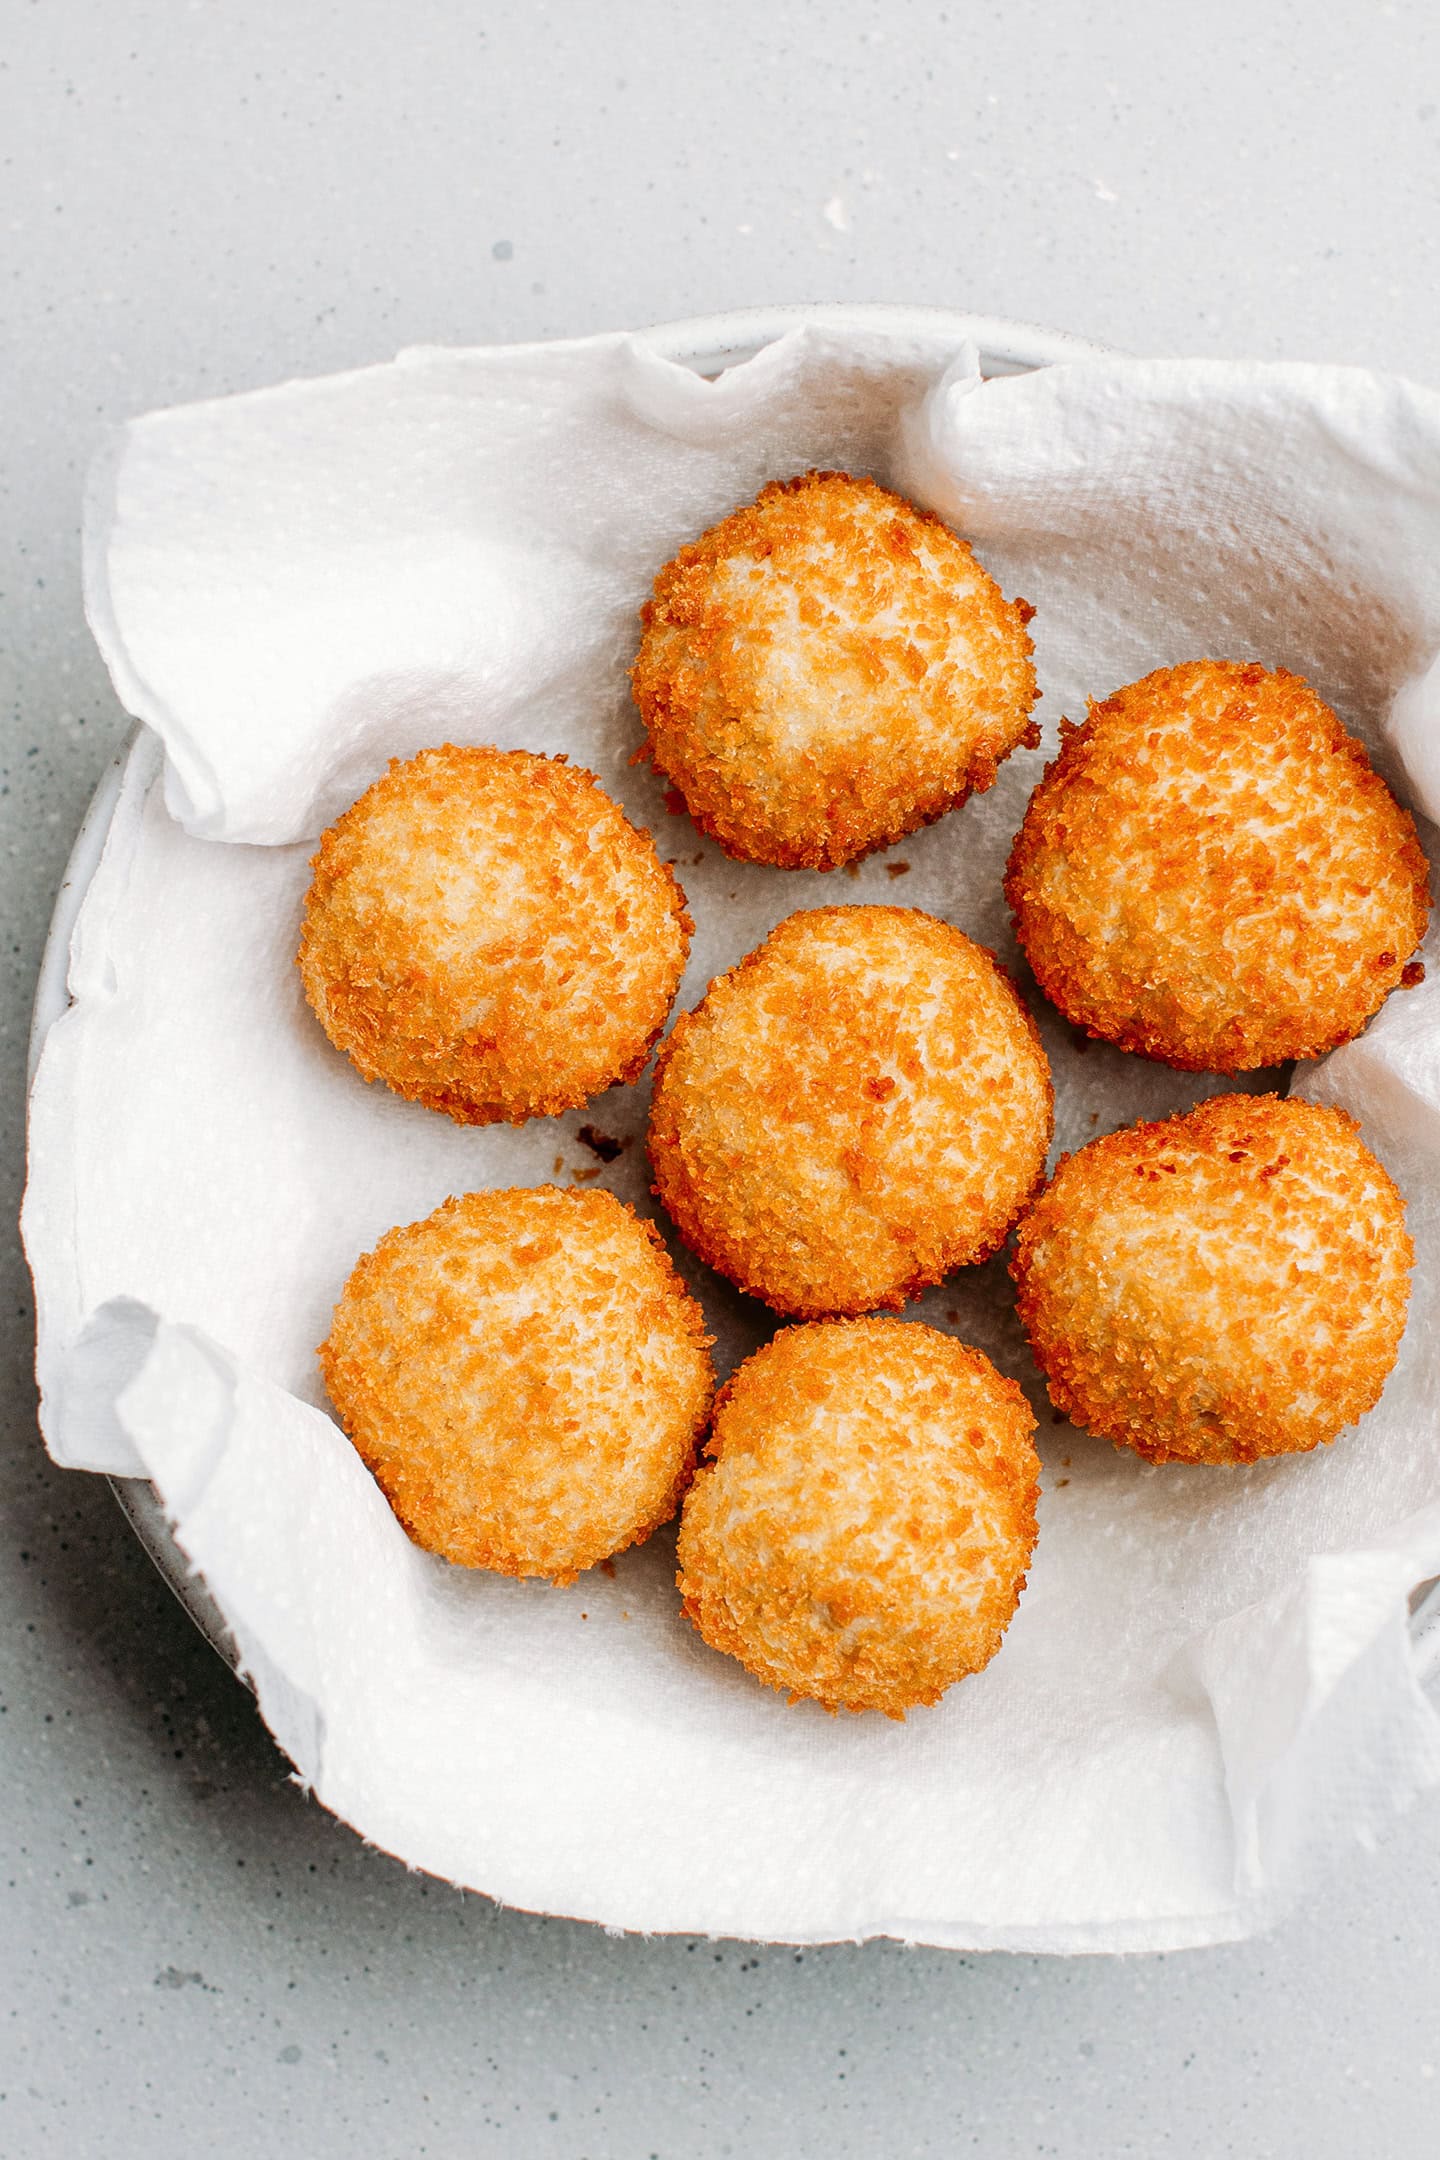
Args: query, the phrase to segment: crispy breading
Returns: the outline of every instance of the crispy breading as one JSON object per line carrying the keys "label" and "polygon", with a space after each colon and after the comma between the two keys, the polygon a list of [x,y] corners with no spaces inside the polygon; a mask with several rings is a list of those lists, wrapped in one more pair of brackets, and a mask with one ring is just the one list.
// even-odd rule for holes
{"label": "crispy breading", "polygon": [[656,1191],[689,1245],[709,1264],[784,1314],[805,1318],[896,1307],[956,1267],[989,1257],[1043,1177],[1054,1107],[1048,1064],[1032,1019],[993,956],[948,924],[919,910],[882,906],[839,906],[794,913],[735,968],[713,981],[696,1011],[681,1017],[658,1055],[649,1137]]}
{"label": "crispy breading", "polygon": [[1074,1421],[1154,1462],[1241,1463],[1325,1444],[1377,1402],[1404,1333],[1413,1251],[1401,1196],[1347,1113],[1301,1100],[1239,1093],[1212,1098],[1188,1113],[1101,1137],[1065,1159],[1021,1224],[1011,1265],[1021,1319],[1056,1406]]}
{"label": "crispy breading", "polygon": [[1086,723],[1065,732],[1062,748],[1035,791],[1011,854],[1005,886],[1020,940],[1041,987],[1067,1018],[1094,1036],[1183,1069],[1233,1072],[1319,1054],[1356,1035],[1403,976],[1428,920],[1427,867],[1413,823],[1332,712],[1299,676],[1250,664],[1200,661],[1159,670],[1092,707]]}
{"label": "crispy breading", "polygon": [[642,615],[643,637],[631,677],[655,768],[675,783],[697,825],[733,857],[788,867],[832,868],[884,847],[992,785],[1000,764],[1019,743],[1039,744],[1030,712],[1037,696],[1026,602],[1007,601],[966,545],[941,520],[867,480],[835,472],[813,472],[769,486],[662,567]]}
{"label": "crispy breading", "polygon": [[701,1311],[682,1284],[654,1227],[606,1191],[546,1188],[476,1192],[449,1200],[422,1222],[390,1230],[351,1272],[319,1355],[328,1391],[343,1426],[412,1539],[454,1563],[560,1582],[641,1540],[673,1514],[693,1471],[696,1444],[710,1409],[715,1380]]}
{"label": "crispy breading", "polygon": [[700,1469],[685,1502],[677,1554],[684,1610],[707,1643],[737,1658],[766,1684],[835,1709],[879,1709],[893,1717],[926,1703],[993,1658],[1018,1602],[1035,1540],[1039,1466],[1031,1438],[1036,1425],[1023,1394],[980,1353],[923,1324],[879,1316],[785,1328],[739,1369],[717,1399],[709,1466]]}
{"label": "crispy breading", "polygon": [[364,1075],[463,1123],[520,1122],[579,1106],[603,1088],[637,1079],[662,1028],[685,965],[692,925],[682,891],[644,830],[633,827],[591,774],[558,758],[447,745],[398,761],[326,832],[315,857],[298,959],[308,999],[330,1037]]}

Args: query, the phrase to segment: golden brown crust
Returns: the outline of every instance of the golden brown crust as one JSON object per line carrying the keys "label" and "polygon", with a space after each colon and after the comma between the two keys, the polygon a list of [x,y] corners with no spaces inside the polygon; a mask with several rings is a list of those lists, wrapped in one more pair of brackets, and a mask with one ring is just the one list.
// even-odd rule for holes
{"label": "golden brown crust", "polygon": [[1428,920],[1427,866],[1412,822],[1331,711],[1299,676],[1246,664],[1202,661],[1159,670],[1092,707],[1037,786],[1012,852],[1005,883],[1018,934],[1041,987],[1068,1019],[1100,1038],[1183,1069],[1232,1072],[1319,1054],[1357,1034],[1403,976]]}
{"label": "golden brown crust", "polygon": [[424,1221],[391,1230],[355,1265],[319,1354],[325,1383],[341,1423],[412,1539],[456,1564],[564,1582],[617,1551],[642,1540],[673,1514],[690,1477],[715,1384],[702,1313],[681,1282],[656,1230],[608,1192],[543,1189],[476,1192],[447,1201]]}
{"label": "golden brown crust", "polygon": [[1022,1321],[1056,1406],[1075,1422],[1155,1462],[1241,1463],[1324,1444],[1378,1401],[1404,1331],[1413,1250],[1400,1194],[1346,1113],[1300,1100],[1232,1094],[1213,1098],[1181,1116],[1120,1131],[1067,1156],[1021,1224],[1011,1265]]}
{"label": "golden brown crust", "polygon": [[764,1683],[831,1709],[878,1709],[893,1717],[928,1702],[993,1657],[1019,1600],[1035,1539],[1039,1464],[1031,1441],[1035,1422],[1021,1391],[978,1352],[922,1324],[876,1316],[786,1328],[739,1369],[717,1399],[709,1455],[686,1499],[678,1547],[678,1581],[687,1614],[708,1644],[737,1658]]}
{"label": "golden brown crust", "polygon": [[872,482],[836,472],[813,472],[769,486],[666,564],[642,613],[643,637],[631,677],[655,768],[675,783],[696,823],[733,857],[787,867],[831,868],[883,848],[993,784],[999,765],[1019,743],[1039,743],[1029,714],[1037,696],[1026,602],[1007,602],[966,545],[942,521]]}
{"label": "golden brown crust", "polygon": [[692,925],[680,888],[643,830],[633,827],[591,774],[558,758],[447,745],[398,761],[323,836],[313,867],[298,958],[307,997],[329,1036],[364,1075],[463,1123],[518,1122],[580,1106],[601,1089],[637,1079],[661,1030],[684,968]]}
{"label": "golden brown crust", "polygon": [[784,920],[754,952],[711,984],[698,1008],[680,1019],[658,1055],[649,1136],[657,1192],[689,1246],[711,1265],[782,1313],[803,1318],[897,1307],[954,1268],[989,1257],[1043,1177],[1054,1104],[1048,1066],[1034,1023],[994,957],[942,920],[915,909],[857,905],[802,911]]}

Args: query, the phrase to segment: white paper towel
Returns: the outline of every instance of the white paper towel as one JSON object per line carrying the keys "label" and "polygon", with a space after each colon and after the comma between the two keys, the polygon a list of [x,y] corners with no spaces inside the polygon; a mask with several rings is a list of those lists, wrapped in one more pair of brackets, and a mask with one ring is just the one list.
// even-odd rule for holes
{"label": "white paper towel", "polygon": [[[683,1621],[673,1587],[673,1532],[565,1590],[454,1571],[411,1547],[325,1408],[313,1357],[353,1259],[391,1225],[478,1185],[595,1178],[646,1208],[645,1087],[519,1129],[472,1131],[365,1086],[306,1010],[293,960],[312,837],[392,756],[441,739],[563,748],[649,824],[689,894],[698,930],[682,997],[795,908],[835,899],[929,906],[1016,960],[1000,891],[1004,855],[1061,717],[1156,665],[1209,654],[1284,664],[1309,676],[1411,801],[1440,801],[1440,398],[1354,371],[1216,363],[1072,363],[982,384],[972,354],[941,334],[794,332],[711,384],[663,358],[641,337],[464,353],[419,352],[382,367],[137,422],[98,468],[86,528],[91,617],[125,701],[156,733],[129,770],[72,948],[70,1012],[49,1031],[34,1096],[25,1230],[37,1281],[45,1436],[58,1461],[152,1477],[225,1612],[268,1720],[319,1797],[410,1862],[520,1904],[632,1926],[802,1939],[889,1932],[919,1941],[1013,1948],[1150,1949],[1234,1937],[1266,1921],[1335,1843],[1370,1829],[1440,1776],[1440,1721],[1416,1681],[1405,1598],[1440,1565],[1440,978],[1393,999],[1361,1041],[1300,1075],[1300,1089],[1358,1112],[1407,1196],[1419,1257],[1413,1319],[1380,1409],[1330,1451],[1230,1471],[1154,1468],[1054,1422],[1016,1326],[1002,1263],[954,1276],[911,1311],[980,1345],[1031,1391],[1047,1470],[1032,1582],[1000,1657],[904,1727],[789,1705],[707,1650]],[[868,471],[940,509],[1035,606],[1046,753],[1017,753],[991,793],[847,876],[788,873],[728,863],[628,760],[641,736],[624,676],[654,569],[765,480],[818,464]],[[1057,1084],[1058,1146],[1199,1100],[1225,1083],[1084,1046],[1035,998]],[[677,1249],[709,1312],[723,1364],[743,1355],[773,1323]],[[576,1137],[591,1123],[628,1144],[603,1168]]]}

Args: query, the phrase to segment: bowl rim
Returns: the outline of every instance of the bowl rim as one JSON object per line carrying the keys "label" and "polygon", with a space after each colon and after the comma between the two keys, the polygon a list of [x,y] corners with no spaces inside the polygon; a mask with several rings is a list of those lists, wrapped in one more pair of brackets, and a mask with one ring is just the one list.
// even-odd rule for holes
{"label": "bowl rim", "polygon": [[803,327],[840,332],[876,331],[898,338],[932,338],[938,334],[971,341],[977,347],[982,374],[992,378],[1072,361],[1116,356],[1118,348],[1040,325],[989,315],[935,307],[888,304],[818,304],[790,303],[727,311],[657,324],[634,333],[667,357],[706,375],[741,363],[794,329]]}

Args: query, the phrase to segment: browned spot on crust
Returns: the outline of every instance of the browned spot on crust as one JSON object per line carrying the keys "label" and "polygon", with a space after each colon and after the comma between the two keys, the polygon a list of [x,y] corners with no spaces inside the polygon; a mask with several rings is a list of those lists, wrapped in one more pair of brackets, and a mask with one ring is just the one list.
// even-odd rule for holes
{"label": "browned spot on crust", "polygon": [[607,1165],[617,1159],[631,1144],[629,1138],[623,1139],[604,1133],[591,1124],[584,1124],[578,1130],[577,1139]]}

